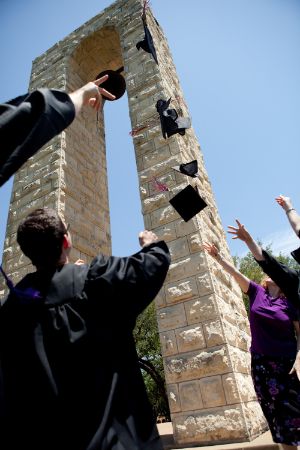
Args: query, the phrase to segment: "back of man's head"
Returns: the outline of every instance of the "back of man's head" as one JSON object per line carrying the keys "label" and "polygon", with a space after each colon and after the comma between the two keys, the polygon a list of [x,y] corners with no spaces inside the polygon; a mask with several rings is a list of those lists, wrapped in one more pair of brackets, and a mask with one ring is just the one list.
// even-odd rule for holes
{"label": "back of man's head", "polygon": [[56,266],[59,261],[62,251],[63,238],[67,231],[65,226],[55,210],[48,208],[42,208],[32,211],[20,224],[17,233],[17,241],[22,251],[32,262],[36,267],[47,267]]}

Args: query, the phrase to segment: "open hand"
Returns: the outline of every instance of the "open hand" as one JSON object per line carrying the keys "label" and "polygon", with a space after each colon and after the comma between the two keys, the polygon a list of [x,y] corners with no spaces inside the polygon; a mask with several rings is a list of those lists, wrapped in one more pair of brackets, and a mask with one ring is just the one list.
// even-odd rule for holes
{"label": "open hand", "polygon": [[279,195],[279,196],[275,198],[276,202],[286,211],[291,208],[292,208],[292,203],[290,198],[282,195]]}
{"label": "open hand", "polygon": [[218,256],[219,252],[217,248],[214,244],[209,244],[211,243],[204,242],[202,246],[205,251],[210,255],[215,258]]}
{"label": "open hand", "polygon": [[244,225],[239,222],[240,221],[236,219],[237,227],[232,226],[228,226],[228,233],[232,234],[233,235],[232,239],[239,239],[245,242],[249,242],[250,239],[251,241],[251,236],[247,230],[245,229]]}
{"label": "open hand", "polygon": [[109,78],[109,75],[104,75],[104,76],[92,82],[89,82],[80,88],[73,92],[69,94],[70,97],[75,107],[76,114],[80,112],[83,106],[89,106],[98,111],[102,107],[103,103],[103,98],[107,98],[113,101],[116,97],[112,94],[100,86],[103,83]]}
{"label": "open hand", "polygon": [[114,100],[116,97],[105,89],[101,88],[101,84],[105,82],[109,77],[109,75],[105,75],[98,79],[83,86],[84,92],[84,105],[88,104],[96,110],[99,110],[102,105],[103,101],[102,96],[111,100]]}

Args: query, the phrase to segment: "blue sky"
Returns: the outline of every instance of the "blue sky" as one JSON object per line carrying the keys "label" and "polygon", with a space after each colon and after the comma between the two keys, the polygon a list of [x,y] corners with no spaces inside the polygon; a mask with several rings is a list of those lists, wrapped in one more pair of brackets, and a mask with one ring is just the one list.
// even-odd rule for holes
{"label": "blue sky", "polygon": [[[239,218],[254,236],[266,243],[272,243],[275,251],[288,252],[300,244],[289,227],[285,215],[273,198],[281,193],[292,197],[295,207],[300,211],[299,183],[300,109],[300,2],[295,0],[170,0],[151,0],[152,11],[162,27],[168,40],[195,131],[201,147],[223,225],[233,224],[235,218]],[[1,42],[0,103],[27,91],[32,61],[61,39],[108,6],[111,1],[81,0],[0,0],[0,38]],[[131,128],[128,115],[127,100],[125,95],[120,101],[105,104],[108,168],[113,250],[114,255],[126,255],[138,250],[137,235],[143,227],[132,139],[128,134]],[[0,250],[3,244],[12,180],[0,190]],[[233,255],[244,253],[244,244],[227,238]]]}

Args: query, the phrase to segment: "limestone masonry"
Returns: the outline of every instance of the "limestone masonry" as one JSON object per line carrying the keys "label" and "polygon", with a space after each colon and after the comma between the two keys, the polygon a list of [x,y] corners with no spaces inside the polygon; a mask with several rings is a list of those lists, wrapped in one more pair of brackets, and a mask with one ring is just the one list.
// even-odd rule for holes
{"label": "limestone masonry", "polygon": [[[201,250],[202,241],[219,242],[224,257],[231,259],[212,190],[204,165],[202,153],[193,129],[188,129],[183,137],[178,134],[164,140],[158,119],[156,123],[135,135],[133,140],[140,186],[140,194],[145,226],[167,241],[172,255],[172,263],[165,285],[156,299],[157,313],[168,394],[176,443],[185,446],[251,440],[266,429],[265,420],[256,399],[250,375],[249,326],[240,290],[234,280],[210,257]],[[103,117],[100,112],[97,122],[93,111],[84,111],[67,130],[55,138],[26,163],[15,176],[7,226],[3,260],[5,269],[15,282],[32,269],[16,244],[16,229],[21,219],[33,209],[43,206],[54,207],[71,226],[74,249],[72,255],[73,260],[80,258],[88,261],[99,252],[111,253],[111,241],[106,166],[106,153]],[[95,77],[99,72],[124,66],[130,116],[132,128],[137,127],[156,114],[156,100],[172,98],[171,105],[185,117],[189,115],[167,42],[162,30],[148,9],[147,20],[156,48],[159,66],[149,54],[136,48],[136,43],[143,39],[144,31],[141,18],[142,0],[118,0],[33,61],[30,88],[47,87],[72,91]],[[169,199],[189,183],[191,179],[171,169],[171,166],[198,159],[200,178],[198,185],[209,206],[186,224],[169,203]],[[153,189],[152,177],[168,186],[169,191],[159,193]]]}

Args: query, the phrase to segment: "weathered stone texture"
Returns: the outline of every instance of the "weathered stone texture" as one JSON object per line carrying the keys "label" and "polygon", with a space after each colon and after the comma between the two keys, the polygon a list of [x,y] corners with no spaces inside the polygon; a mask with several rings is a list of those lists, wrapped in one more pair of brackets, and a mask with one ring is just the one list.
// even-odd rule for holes
{"label": "weathered stone texture", "polygon": [[[30,86],[31,90],[42,86],[73,91],[105,69],[117,69],[124,66],[131,123],[132,128],[145,127],[132,136],[140,185],[140,194],[145,227],[152,230],[169,244],[172,261],[165,284],[156,298],[157,314],[170,408],[175,431],[175,439],[178,444],[205,444],[213,441],[222,443],[252,438],[264,429],[264,419],[256,401],[250,376],[249,343],[249,325],[240,290],[236,282],[201,248],[205,241],[216,243],[225,257],[231,258],[200,147],[192,127],[182,136],[177,134],[167,139],[163,138],[156,106],[157,99],[171,99],[170,107],[176,109],[180,116],[190,116],[188,111],[165,36],[149,10],[147,14],[147,22],[153,37],[159,61],[158,66],[148,53],[136,49],[135,44],[145,36],[141,16],[142,0],[118,0],[39,57],[33,62]],[[110,255],[111,246],[104,125],[102,112],[96,121],[93,111],[84,110],[70,127],[52,140],[24,164],[15,176],[7,227],[3,259],[5,269],[15,282],[33,269],[16,244],[16,232],[19,221],[35,207],[49,206],[57,210],[66,222],[71,224],[73,240],[73,260],[80,258],[88,261],[100,251]],[[184,188],[189,183],[197,187],[209,206],[189,221],[185,223],[168,201]],[[200,178],[193,180],[171,168],[194,159],[198,161]],[[161,192],[157,190],[155,179],[167,186],[168,190]]]}

